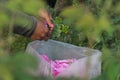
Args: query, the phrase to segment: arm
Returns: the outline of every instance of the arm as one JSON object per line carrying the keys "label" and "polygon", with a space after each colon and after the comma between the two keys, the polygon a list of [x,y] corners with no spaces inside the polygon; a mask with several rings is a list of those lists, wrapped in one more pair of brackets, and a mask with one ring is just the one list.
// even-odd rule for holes
{"label": "arm", "polygon": [[[10,22],[13,18],[13,25],[12,23],[13,28],[13,32],[17,34],[24,35],[22,36],[31,37],[34,41],[34,39],[38,39],[39,36],[40,41],[42,37],[44,39],[43,35],[46,36],[44,35],[48,32],[48,28],[46,27],[45,26],[45,25],[35,18],[35,17],[27,15],[24,13],[17,11],[12,11],[8,9],[1,5],[0,6],[0,11],[8,15],[9,17]],[[44,19],[45,17],[45,20],[50,27],[52,27],[51,30],[53,28],[53,24],[51,22],[49,17],[48,14],[43,11],[44,15],[42,15],[40,10],[41,17],[42,16]],[[45,14],[46,14],[47,14],[46,16]]]}
{"label": "arm", "polygon": [[5,27],[7,25],[8,28],[9,26],[9,25],[11,22],[12,20],[13,22],[12,21],[13,25],[12,23],[13,28],[13,32],[17,34],[24,35],[22,36],[30,37],[34,31],[36,27],[37,23],[37,19],[35,17],[27,15],[21,12],[17,11],[13,11],[8,9],[2,5],[0,5],[0,12],[6,15],[7,16],[8,16],[9,23],[6,23]]}
{"label": "arm", "polygon": [[[26,37],[30,37],[33,33],[35,30],[35,29],[37,26],[38,21],[37,20],[35,17],[31,16],[25,14],[20,12],[16,12],[15,14],[13,27],[13,31],[14,33],[22,35]],[[14,15],[13,14],[13,16],[14,16]]]}

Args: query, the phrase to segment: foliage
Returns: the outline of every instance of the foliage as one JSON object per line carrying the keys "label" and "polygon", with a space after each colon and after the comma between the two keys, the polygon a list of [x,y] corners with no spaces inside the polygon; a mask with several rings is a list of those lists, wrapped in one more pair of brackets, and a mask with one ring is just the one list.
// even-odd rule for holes
{"label": "foliage", "polygon": [[52,35],[53,33],[52,38],[60,37],[60,35],[62,31],[61,30],[62,22],[61,18],[57,17],[53,20],[55,27],[52,33]]}
{"label": "foliage", "polygon": [[19,51],[19,52],[23,52],[26,48],[27,44],[31,41],[29,38],[26,38],[22,36],[14,35],[15,38],[16,36],[16,41],[15,39],[13,44],[12,42],[11,49],[11,53],[14,54]]}
{"label": "foliage", "polygon": [[[120,62],[119,58],[120,48],[120,36],[119,38],[120,30],[120,20],[119,16],[120,16],[119,12],[120,8],[119,4],[120,2],[116,0],[105,1],[101,0],[87,0],[83,1],[81,0],[82,4],[80,6],[77,0],[73,0],[73,6],[66,8],[61,14],[63,19],[63,24],[69,25],[68,33],[66,34],[61,33],[61,37],[55,39],[61,41],[66,42],[77,45],[90,47],[91,48],[95,48],[101,50],[103,53],[103,58],[102,56],[103,62],[102,60],[103,64],[102,69],[103,67],[102,75],[94,80],[118,80],[120,79],[119,74],[120,76]],[[119,5],[119,9],[118,7]],[[77,14],[78,13],[80,14]]]}
{"label": "foliage", "polygon": [[[90,0],[80,1],[81,3],[82,1],[82,5],[79,6],[80,3],[77,2],[80,2],[77,0],[73,0],[73,5],[74,7],[70,7],[66,9],[66,10],[62,12],[62,16],[63,15],[67,15],[63,17],[63,16],[60,18],[63,20],[62,23],[69,26],[69,28],[67,32],[67,34],[61,33],[61,36],[58,38],[55,39],[58,40],[65,42],[71,43],[77,45],[83,46],[87,46],[93,48],[102,49],[102,47],[104,44],[108,45],[111,49],[112,44],[113,45],[117,43],[109,44],[110,41],[113,41],[114,43],[115,38],[119,37],[118,36],[119,30],[118,32],[119,20],[120,22],[118,12],[119,10],[117,5],[117,12],[115,8],[117,4],[115,4],[115,1],[110,1],[94,0]],[[61,31],[58,30],[56,32],[58,31],[58,34],[60,34],[59,32]],[[77,30],[75,29],[77,26]],[[75,7],[76,5],[78,7]],[[80,14],[75,14],[78,13]],[[117,34],[116,32],[117,29]],[[77,42],[76,40],[77,37]],[[57,28],[59,29],[61,28]],[[111,3],[112,2],[114,3]],[[108,3],[110,4],[107,4]],[[102,5],[103,4],[105,5]],[[56,22],[55,23],[56,25]],[[94,37],[91,37],[92,36]],[[90,40],[92,41],[89,41]]]}
{"label": "foliage", "polygon": [[62,18],[58,17],[55,17],[54,21],[53,19],[54,26],[55,24],[55,27],[52,33],[52,37],[50,38],[55,39],[61,36],[61,33],[63,33],[67,34],[68,32],[69,26],[68,26],[64,24],[63,23]]}
{"label": "foliage", "polygon": [[[99,49],[103,52],[102,61],[102,72],[101,76],[98,77],[93,80],[119,80],[120,78],[120,36],[119,38],[120,30],[120,8],[119,4],[120,4],[119,0],[73,0],[73,5],[65,9],[65,10],[61,12],[59,16],[53,16],[53,21],[55,25],[55,27],[51,37],[51,39],[53,39],[69,43],[74,44],[78,46],[82,46]],[[42,79],[43,80],[45,78],[41,78],[31,75],[22,68],[25,67],[35,69],[37,65],[36,59],[32,56],[31,55],[23,54],[23,50],[24,51],[26,46],[30,41],[30,40],[23,37],[13,36],[9,30],[9,34],[4,33],[4,29],[3,25],[4,25],[9,22],[8,16],[3,13],[0,12],[0,31],[1,29],[0,36],[0,64],[0,80],[38,80]],[[43,2],[39,2],[39,0],[29,0],[29,2],[26,0],[9,0],[7,7],[13,10],[19,9],[18,10],[37,16],[36,15],[38,8],[45,6]],[[52,13],[54,14],[55,13],[53,9]],[[78,79],[74,79],[72,80],[76,80]],[[13,55],[8,55],[11,54]]]}
{"label": "foliage", "polygon": [[0,61],[0,79],[3,80],[35,80],[35,75],[34,77],[32,76],[31,75],[29,71],[30,70],[35,70],[37,66],[37,60],[32,55],[17,53],[19,54],[15,53],[18,55],[10,56],[8,54],[3,56],[1,56]]}
{"label": "foliage", "polygon": [[[14,16],[8,16],[8,15],[4,13],[7,11],[0,11],[0,22],[1,20],[0,27],[0,80],[36,80],[40,77],[35,75],[32,72],[36,70],[37,68],[38,63],[35,57],[24,52],[23,50],[25,50],[25,47],[30,40],[22,37],[19,37],[13,36],[12,29],[13,22],[14,20]],[[13,12],[18,10],[29,13],[29,14],[33,14],[33,15],[37,16],[38,7],[41,8],[43,3],[39,0],[33,1],[35,0],[30,0],[28,3],[28,0],[10,0],[7,2],[3,1],[3,3],[4,4],[0,3],[0,9],[3,9],[6,8],[13,11]],[[3,4],[8,5],[3,8]],[[36,4],[34,7],[33,4]],[[41,6],[39,5],[40,3],[41,5]]]}
{"label": "foliage", "polygon": [[[114,1],[110,0],[111,1],[93,0],[85,0],[85,1],[82,6],[82,7],[75,3],[75,5],[71,7],[69,7],[62,12],[62,16],[64,16],[64,22],[69,25],[73,27],[73,25],[76,26],[77,30],[81,31],[82,32],[78,34],[82,34],[81,33],[87,38],[87,42],[84,38],[82,41],[82,43],[86,43],[88,47],[100,49],[101,50],[102,48],[103,55],[102,60],[103,58],[103,67],[102,65],[103,70],[102,75],[94,80],[118,80],[120,79],[119,74],[120,76],[120,63],[119,56],[120,50],[119,52],[120,46],[120,40],[119,33],[120,35],[119,12],[119,8],[116,12],[116,5],[118,9],[118,7],[117,3],[115,4],[114,5]],[[77,42],[73,42],[72,44],[76,44],[76,43]],[[70,37],[71,39],[75,37]],[[77,44],[78,45],[81,42],[77,43]],[[103,47],[105,46],[109,48],[107,48]],[[75,32],[72,34],[76,34]],[[77,36],[77,40],[79,39]],[[72,31],[74,31],[73,28]],[[80,14],[75,14],[78,13]],[[66,36],[68,36],[67,34]]]}
{"label": "foliage", "polygon": [[[16,11],[16,10],[20,10],[20,11],[28,13],[34,15],[38,15],[38,10],[40,10],[40,9],[45,7],[45,3],[41,0],[34,0],[36,1],[32,0],[29,0],[29,2],[26,0],[11,0],[13,1],[9,0],[6,4],[9,9]],[[37,5],[32,5],[35,4]],[[16,3],[16,4],[15,5],[15,3]]]}

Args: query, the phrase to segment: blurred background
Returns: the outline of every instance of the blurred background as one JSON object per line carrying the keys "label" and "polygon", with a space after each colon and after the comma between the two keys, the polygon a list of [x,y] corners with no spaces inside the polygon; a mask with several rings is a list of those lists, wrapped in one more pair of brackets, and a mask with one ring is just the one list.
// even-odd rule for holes
{"label": "blurred background", "polygon": [[[14,11],[18,10],[37,17],[38,15],[37,13],[38,9],[42,8],[46,8],[52,16],[52,20],[55,25],[55,27],[50,38],[51,39],[55,40],[60,41],[78,46],[91,48],[100,50],[103,53],[101,58],[102,62],[102,75],[92,80],[120,80],[120,35],[119,37],[120,31],[120,1],[118,0],[0,0],[4,2],[0,4],[0,8],[2,7],[1,5],[6,5],[6,8],[10,9]],[[32,41],[28,38],[14,34],[12,32],[12,26],[14,18],[14,15],[9,18],[8,15],[0,11],[0,80],[41,80],[45,79],[48,80],[52,80],[51,78],[47,78],[35,76],[30,74],[25,69],[25,68],[30,69],[36,69],[37,65],[37,61],[33,56],[29,55],[24,52],[28,43]],[[61,80],[79,80],[74,78],[70,78],[68,79],[58,79]],[[7,26],[11,26],[6,30],[6,23],[10,23]]]}

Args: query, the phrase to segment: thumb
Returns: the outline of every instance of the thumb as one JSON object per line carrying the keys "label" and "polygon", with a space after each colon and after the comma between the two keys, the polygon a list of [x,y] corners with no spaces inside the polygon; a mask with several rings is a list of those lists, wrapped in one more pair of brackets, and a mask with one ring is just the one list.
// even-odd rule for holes
{"label": "thumb", "polygon": [[45,19],[51,30],[53,30],[54,26],[54,25],[51,20],[50,16],[49,15],[45,17]]}
{"label": "thumb", "polygon": [[51,17],[46,10],[42,10],[39,12],[41,15],[41,17],[43,17],[49,26],[51,30],[54,28],[54,25],[51,20],[52,18]]}

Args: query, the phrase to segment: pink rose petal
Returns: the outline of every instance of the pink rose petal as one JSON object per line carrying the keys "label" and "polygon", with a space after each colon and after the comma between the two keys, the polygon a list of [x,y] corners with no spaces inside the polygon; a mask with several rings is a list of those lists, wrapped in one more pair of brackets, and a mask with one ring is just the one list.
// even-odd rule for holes
{"label": "pink rose petal", "polygon": [[52,73],[54,77],[56,76],[64,70],[70,66],[70,64],[71,64],[77,60],[75,59],[71,59],[61,60],[57,60],[53,61],[49,59],[47,55],[43,54],[42,53],[42,58],[46,60],[51,66]]}

